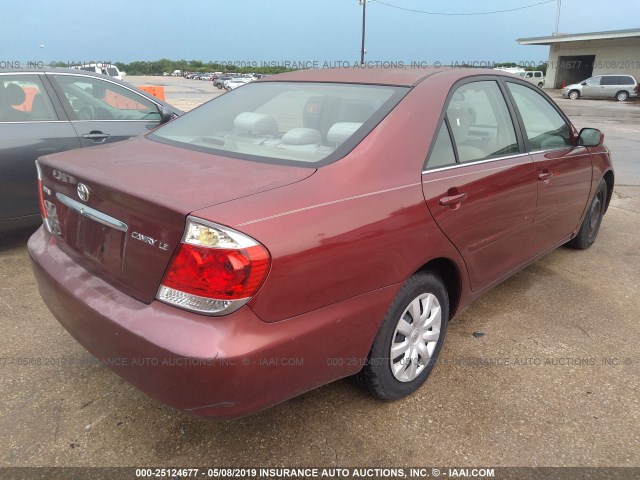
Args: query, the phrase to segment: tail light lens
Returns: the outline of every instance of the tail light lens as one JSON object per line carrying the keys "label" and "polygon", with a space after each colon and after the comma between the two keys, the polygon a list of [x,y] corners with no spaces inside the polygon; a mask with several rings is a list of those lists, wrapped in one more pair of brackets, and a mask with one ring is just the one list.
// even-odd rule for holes
{"label": "tail light lens", "polygon": [[270,256],[265,247],[255,240],[241,233],[220,225],[189,217],[184,237],[175,254],[158,291],[157,299],[175,306],[199,313],[211,315],[225,315],[237,310],[251,299],[264,283],[270,266]]}
{"label": "tail light lens", "polygon": [[43,223],[48,232],[51,233],[51,229],[48,218],[47,210],[44,197],[44,186],[42,182],[42,177],[41,168],[37,160],[35,163],[37,172],[38,184],[39,203],[40,211]]}

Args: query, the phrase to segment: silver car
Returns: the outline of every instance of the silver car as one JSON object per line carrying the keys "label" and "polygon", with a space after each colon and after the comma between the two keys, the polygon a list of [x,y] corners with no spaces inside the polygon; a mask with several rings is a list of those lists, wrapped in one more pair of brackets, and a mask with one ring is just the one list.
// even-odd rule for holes
{"label": "silver car", "polygon": [[628,98],[637,97],[639,92],[639,88],[637,80],[631,75],[620,74],[618,75],[600,75],[591,77],[580,83],[568,85],[562,89],[562,96],[566,98],[575,99],[582,97],[587,98],[614,98],[620,101],[626,101]]}

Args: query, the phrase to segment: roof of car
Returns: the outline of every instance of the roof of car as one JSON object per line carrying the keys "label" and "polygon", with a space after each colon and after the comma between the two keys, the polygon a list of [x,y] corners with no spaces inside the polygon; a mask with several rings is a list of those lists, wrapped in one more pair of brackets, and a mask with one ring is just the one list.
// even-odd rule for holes
{"label": "roof of car", "polygon": [[478,75],[489,75],[512,76],[508,73],[490,69],[443,67],[411,68],[387,68],[363,67],[310,69],[294,71],[271,76],[259,80],[259,82],[288,81],[346,83],[406,86],[414,86],[429,77],[439,74],[443,74],[454,81],[461,78]]}
{"label": "roof of car", "polygon": [[108,78],[112,79],[114,78],[93,71],[71,68],[65,68],[45,67],[43,68],[8,68],[0,69],[0,73],[67,73],[80,74],[89,76],[93,76],[101,78]]}

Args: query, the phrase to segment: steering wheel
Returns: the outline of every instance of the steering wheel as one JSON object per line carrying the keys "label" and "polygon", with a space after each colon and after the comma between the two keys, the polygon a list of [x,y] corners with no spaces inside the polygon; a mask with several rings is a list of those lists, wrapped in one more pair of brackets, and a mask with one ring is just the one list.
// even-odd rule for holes
{"label": "steering wheel", "polygon": [[88,104],[84,104],[77,113],[79,120],[90,120],[94,119],[95,115],[95,111],[93,107]]}

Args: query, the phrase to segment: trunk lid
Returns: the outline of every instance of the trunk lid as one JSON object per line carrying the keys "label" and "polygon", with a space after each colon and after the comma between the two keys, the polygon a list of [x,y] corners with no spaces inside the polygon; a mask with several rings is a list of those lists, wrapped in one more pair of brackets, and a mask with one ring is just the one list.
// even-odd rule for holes
{"label": "trunk lid", "polygon": [[[147,303],[153,300],[168,264],[183,235],[187,215],[193,211],[284,186],[307,178],[314,173],[315,169],[267,164],[218,156],[162,144],[139,137],[132,140],[104,146],[67,152],[39,158],[45,204],[57,217],[56,235],[59,246],[79,264],[133,297]],[[79,183],[88,189],[88,199],[82,199],[79,192]]]}

